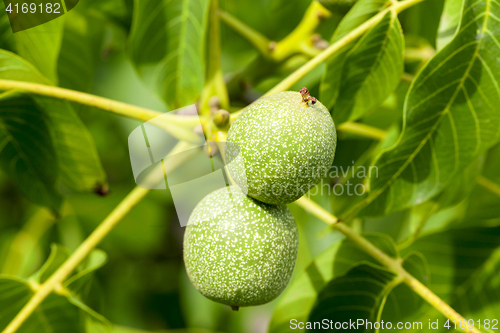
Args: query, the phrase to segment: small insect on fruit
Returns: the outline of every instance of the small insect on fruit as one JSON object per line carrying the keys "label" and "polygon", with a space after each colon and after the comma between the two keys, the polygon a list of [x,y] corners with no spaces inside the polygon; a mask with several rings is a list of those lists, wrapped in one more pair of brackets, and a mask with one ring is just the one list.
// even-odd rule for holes
{"label": "small insect on fruit", "polygon": [[294,268],[298,249],[298,233],[294,218],[288,208],[283,205],[275,206],[262,203],[244,195],[238,187],[233,186],[216,190],[200,201],[189,218],[184,237],[184,259],[187,272],[192,283],[199,292],[210,299],[231,306],[235,311],[240,307],[264,304],[276,298],[288,284]]}
{"label": "small insect on fruit", "polygon": [[271,204],[287,204],[299,199],[325,176],[333,163],[337,139],[335,125],[327,108],[315,98],[309,95],[309,91],[305,87],[299,92],[288,91],[275,94],[258,100],[239,116],[229,130],[226,145],[226,158],[232,178],[248,195],[260,201]]}

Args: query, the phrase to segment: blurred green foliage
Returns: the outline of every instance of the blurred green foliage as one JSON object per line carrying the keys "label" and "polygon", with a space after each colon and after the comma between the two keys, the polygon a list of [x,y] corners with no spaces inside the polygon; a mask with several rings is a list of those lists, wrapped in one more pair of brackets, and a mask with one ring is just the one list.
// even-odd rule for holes
{"label": "blurred green foliage", "polygon": [[[293,310],[306,320],[305,304],[315,317],[320,306],[328,309],[336,299],[316,302],[317,292],[310,283],[309,277],[324,279],[324,293],[351,288],[336,277],[379,275],[379,282],[387,286],[393,276],[343,239],[340,233],[329,230],[317,219],[295,205],[289,205],[299,225],[300,239],[299,257],[291,284],[281,297],[267,305],[242,309],[237,313],[200,295],[189,282],[182,261],[183,228],[179,224],[169,190],[151,193],[128,214],[93,254],[95,260],[79,268],[84,278],[76,298],[53,295],[46,302],[55,306],[48,313],[62,313],[72,332],[106,332],[110,322],[114,333],[176,332],[181,333],[206,333],[213,332],[244,333],[277,332],[284,328]],[[500,197],[474,181],[480,175],[499,185],[500,148],[498,144],[473,161],[456,183],[431,199],[385,216],[349,221],[356,230],[367,233],[370,240],[395,257],[403,259],[415,276],[429,284],[430,288],[466,314],[480,317],[492,313],[499,314],[498,301],[481,299],[469,275],[477,279],[488,293],[500,293],[493,281],[498,278],[498,246],[500,218]],[[42,164],[60,192],[61,204],[47,204],[38,192],[28,192],[8,173],[0,172],[0,273],[17,278],[0,279],[0,314],[13,300],[2,296],[3,288],[17,291],[18,300],[26,300],[32,293],[24,279],[32,277],[41,278],[80,244],[135,186],[128,150],[128,134],[142,123],[86,106],[65,102],[62,110],[75,112],[85,125],[78,133],[90,133],[98,156],[93,163],[95,172],[79,188],[61,180],[60,175],[47,164]],[[149,39],[143,36],[133,38],[135,29],[167,30],[171,17],[163,17],[154,23],[160,28],[139,26],[146,20],[137,21],[137,0],[81,0],[73,10],[51,24],[52,34],[45,40],[32,41],[33,30],[17,36],[12,34],[1,2],[0,28],[1,66],[7,68],[7,61],[30,62],[53,84],[164,112],[182,102],[178,99],[172,100],[164,90],[143,81],[152,65],[162,67],[170,49],[153,48],[150,55],[140,52]],[[260,55],[244,37],[222,23],[221,40],[221,64],[234,110],[253,101],[310,59],[310,55],[298,54],[278,64]],[[389,131],[383,142],[340,132],[335,167],[370,166],[375,156],[395,144],[402,128],[405,99],[411,83],[402,80],[397,88],[377,96],[376,106],[365,109],[359,122]],[[411,77],[417,74],[434,54],[434,47],[446,45],[438,35],[439,25],[456,28],[458,1],[447,0],[448,15],[441,16],[445,0],[427,0],[399,16],[406,43],[406,56],[403,70]],[[311,0],[222,0],[219,7],[272,40],[279,41],[296,28]],[[403,286],[395,289],[382,317],[396,320],[393,312],[400,302],[411,300],[416,302],[405,318],[443,318]],[[310,198],[335,214],[341,215],[366,197],[322,193]],[[192,79],[194,87],[202,87],[205,65],[196,61],[205,57],[204,38],[197,29],[196,39],[186,39],[195,49],[196,78]],[[329,67],[320,65],[292,87],[296,90],[307,85],[312,95],[319,96],[322,78]],[[316,29],[322,39],[330,41],[344,14],[339,12],[322,22]],[[348,175],[328,177],[330,185],[348,181],[355,184],[366,184],[366,178]],[[110,194],[103,198],[92,192],[95,179],[109,186]],[[32,104],[53,116],[55,111],[26,95],[22,96]],[[367,4],[379,5],[385,1],[360,0],[353,10]],[[192,88],[187,104],[197,100],[201,92]],[[350,21],[343,21],[341,33],[351,30]],[[146,5],[166,5],[166,1],[148,0]],[[387,26],[400,34],[397,21]],[[82,144],[88,154],[94,145]],[[383,296],[382,290],[366,290]],[[8,106],[1,95],[1,107]],[[195,13],[205,20],[204,11]],[[40,80],[32,78],[14,78],[32,81]],[[170,86],[161,80],[160,88]],[[32,201],[43,204],[51,209],[36,205]],[[39,325],[36,319],[28,325]],[[302,297],[297,305],[296,294]],[[175,40],[174,47],[183,41]],[[353,18],[360,12],[351,12]]]}

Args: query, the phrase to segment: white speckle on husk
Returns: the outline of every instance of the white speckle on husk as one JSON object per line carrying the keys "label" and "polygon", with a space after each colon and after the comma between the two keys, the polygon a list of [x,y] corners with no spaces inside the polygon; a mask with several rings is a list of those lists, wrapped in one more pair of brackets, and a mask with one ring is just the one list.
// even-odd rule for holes
{"label": "white speckle on husk", "polygon": [[244,195],[237,186],[216,190],[205,197],[196,207],[189,219],[184,238],[184,260],[188,275],[195,288],[205,296],[215,301],[232,306],[248,306],[264,304],[276,298],[286,287],[294,269],[298,247],[298,231],[292,214],[285,205],[274,206],[262,203]]}
{"label": "white speckle on husk", "polygon": [[271,204],[284,204],[293,202],[306,193],[322,179],[333,163],[337,141],[335,126],[327,108],[318,101],[314,105],[303,103],[301,94],[297,92],[287,91],[258,100],[239,116],[229,130],[227,139],[226,154],[227,160],[236,162],[228,164],[229,171],[237,184],[250,196],[260,201]]}

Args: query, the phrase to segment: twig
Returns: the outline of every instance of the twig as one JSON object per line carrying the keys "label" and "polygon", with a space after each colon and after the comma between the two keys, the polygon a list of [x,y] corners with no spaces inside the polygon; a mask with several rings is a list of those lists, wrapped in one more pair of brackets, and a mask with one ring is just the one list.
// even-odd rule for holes
{"label": "twig", "polygon": [[479,176],[476,180],[477,183],[490,191],[498,196],[500,196],[500,185],[499,185],[496,183],[483,176]]}
{"label": "twig", "polygon": [[[4,330],[2,333],[15,333],[27,319],[46,298],[54,291],[63,291],[62,283],[95,248],[116,226],[151,190],[137,186],[133,189],[81,245],[77,249],[37,290],[28,302]],[[169,168],[167,172],[176,168],[186,159],[192,156],[196,149],[192,149],[192,154],[186,153],[182,154],[180,158],[173,159],[173,163],[165,164],[165,168]],[[188,143],[182,141],[172,150],[171,155],[184,151],[192,146]],[[155,178],[159,173],[153,171],[145,182],[157,183],[159,180]],[[162,163],[157,168],[163,168]]]}
{"label": "twig", "polygon": [[[307,211],[317,217],[331,227],[339,231],[387,268],[402,278],[404,283],[406,283],[411,289],[444,315],[451,320],[458,322],[465,319],[424,285],[404,269],[399,261],[389,256],[374,245],[365,238],[352,230],[352,228],[341,222],[337,218],[321,207],[306,197],[301,197],[296,203]],[[473,327],[472,329],[464,329],[465,332],[476,333],[481,332]]]}
{"label": "twig", "polygon": [[[287,90],[320,64],[345,47],[356,40],[371,28],[378,24],[388,11],[393,11],[400,12],[425,0],[406,0],[404,1],[395,3],[380,12],[350,32],[306,63],[266,93],[264,96],[268,96],[280,92]],[[243,109],[231,115],[233,120],[245,110]]]}
{"label": "twig", "polygon": [[346,133],[354,134],[373,139],[380,140],[384,139],[387,133],[386,131],[381,129],[360,123],[352,122],[346,122],[337,127],[338,131]]}
{"label": "twig", "polygon": [[229,13],[221,10],[219,10],[218,13],[221,19],[227,24],[239,33],[249,41],[259,52],[266,57],[270,57],[270,45],[271,41],[264,36],[235,17]]}

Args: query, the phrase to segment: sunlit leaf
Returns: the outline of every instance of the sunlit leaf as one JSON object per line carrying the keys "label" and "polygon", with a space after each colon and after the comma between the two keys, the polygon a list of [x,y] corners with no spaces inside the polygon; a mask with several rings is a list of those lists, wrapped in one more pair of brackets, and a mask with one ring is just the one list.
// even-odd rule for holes
{"label": "sunlit leaf", "polygon": [[11,51],[16,51],[16,43],[7,13],[5,9],[5,2],[0,2],[0,48]]}
{"label": "sunlit leaf", "polygon": [[135,0],[134,5],[134,16],[131,35],[129,41],[129,51],[131,59],[146,82],[153,87],[166,102],[171,109],[182,107],[194,103],[200,95],[204,82],[205,73],[204,54],[204,37],[206,32],[209,0],[176,0],[172,1],[160,0]]}
{"label": "sunlit leaf", "polygon": [[445,3],[439,27],[439,31],[437,40],[436,45],[438,50],[442,49],[446,45],[452,40],[457,30],[460,20],[461,11],[463,7],[464,0],[446,0]]}
{"label": "sunlit leaf", "polygon": [[57,65],[57,73],[59,80],[59,86],[80,91],[87,91],[91,88],[92,84],[96,59],[99,54],[103,34],[103,30],[100,24],[96,24],[97,19],[88,17],[83,15],[78,11],[71,11],[65,15],[64,28]]}
{"label": "sunlit leaf", "polygon": [[[325,74],[322,80],[320,99],[331,112],[335,123],[340,124],[346,121],[357,119],[381,104],[395,89],[400,81],[403,70],[403,54],[404,42],[400,24],[395,13],[389,11],[380,22],[359,39],[352,48],[329,61]],[[342,36],[342,32],[351,20],[351,16],[356,17],[370,5],[374,8],[378,8],[380,1],[366,0],[368,1],[360,1],[344,19],[336,35]],[[339,38],[334,36],[334,40]]]}
{"label": "sunlit leaf", "polygon": [[64,17],[60,17],[53,20],[29,29],[17,32],[14,34],[17,44],[17,51],[22,57],[31,63],[46,77],[52,82],[57,83],[57,62],[61,45],[64,19]]}
{"label": "sunlit leaf", "polygon": [[378,169],[378,178],[372,177],[370,181],[371,192],[367,199],[352,209],[351,214],[363,208],[362,215],[382,215],[424,202],[439,193],[453,178],[458,176],[481,154],[498,140],[500,132],[500,114],[496,108],[500,103],[500,64],[497,60],[500,44],[495,36],[500,30],[500,23],[494,18],[500,16],[500,6],[496,6],[491,0],[479,2],[466,0],[460,30],[455,39],[433,58],[414,81],[408,95],[405,108],[404,130],[397,144],[392,148],[380,155],[374,164]]}

